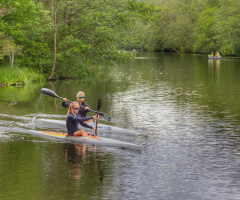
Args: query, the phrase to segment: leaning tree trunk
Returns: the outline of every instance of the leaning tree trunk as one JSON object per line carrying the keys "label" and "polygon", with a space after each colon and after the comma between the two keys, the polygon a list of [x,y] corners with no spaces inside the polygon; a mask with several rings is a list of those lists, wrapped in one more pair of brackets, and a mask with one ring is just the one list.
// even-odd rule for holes
{"label": "leaning tree trunk", "polygon": [[49,77],[48,76],[48,80],[49,80],[53,79],[56,65],[56,56],[57,52],[56,52],[57,36],[57,6],[56,4],[55,13],[54,12],[54,1],[52,0],[52,20],[53,24],[54,38],[54,61],[51,73]]}
{"label": "leaning tree trunk", "polygon": [[14,49],[13,49],[9,51],[9,55],[10,67],[13,67],[14,59]]}
{"label": "leaning tree trunk", "polygon": [[182,53],[181,52],[168,43],[167,42],[163,40],[164,43],[174,50],[178,53]]}
{"label": "leaning tree trunk", "polygon": [[57,38],[56,40],[57,34],[56,28],[54,28],[54,61],[51,73],[49,77],[48,78],[49,80],[53,79],[56,65],[56,44]]}

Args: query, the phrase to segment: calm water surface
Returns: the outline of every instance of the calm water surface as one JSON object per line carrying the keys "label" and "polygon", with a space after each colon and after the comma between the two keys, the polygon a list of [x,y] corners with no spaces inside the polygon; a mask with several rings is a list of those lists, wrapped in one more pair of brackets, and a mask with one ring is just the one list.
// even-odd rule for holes
{"label": "calm water surface", "polygon": [[[0,199],[14,200],[19,199],[57,199],[61,200],[90,199],[115,199],[200,200],[240,200],[240,155],[239,151],[240,133],[240,86],[239,82],[240,70],[240,60],[234,59],[208,60],[206,55],[185,55],[141,52],[137,54],[137,59],[125,65],[116,65],[113,69],[99,72],[95,78],[70,81],[63,81],[51,82],[22,87],[0,88]],[[41,95],[39,90],[44,87],[54,90],[59,96],[66,97],[70,100],[75,100],[76,93],[81,90],[85,91],[87,100],[93,110],[97,109],[98,98],[101,97],[103,102],[102,111],[113,118],[108,124],[133,130],[139,133],[138,137],[121,136],[121,140],[142,144],[142,152],[138,152],[124,149],[67,143],[47,139],[31,134],[31,130],[50,130],[65,131],[65,128],[51,124],[38,122],[37,118],[58,119],[65,120],[67,110],[61,107],[61,100]]]}

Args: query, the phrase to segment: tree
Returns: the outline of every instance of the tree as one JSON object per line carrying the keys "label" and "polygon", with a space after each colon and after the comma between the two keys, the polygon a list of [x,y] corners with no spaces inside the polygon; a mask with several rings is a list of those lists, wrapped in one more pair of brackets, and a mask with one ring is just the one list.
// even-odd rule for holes
{"label": "tree", "polygon": [[226,55],[240,55],[239,31],[240,9],[240,4],[239,0],[228,0],[224,1],[214,0],[167,0],[169,1],[161,0],[147,0],[147,3],[160,7],[161,9],[154,13],[156,19],[147,25],[139,24],[133,29],[134,33],[142,32],[139,36],[140,46],[148,50],[155,51],[171,51],[195,53],[208,53],[212,51],[220,51]]}
{"label": "tree", "polygon": [[89,74],[101,67],[112,65],[113,62],[123,62],[131,59],[133,55],[124,53],[118,49],[119,44],[126,44],[133,38],[129,36],[128,31],[137,19],[141,18],[147,18],[151,8],[141,1],[135,0],[91,0],[87,1],[83,0],[40,0],[36,1],[28,0],[4,0],[3,4],[6,11],[5,15],[0,19],[2,23],[6,25],[0,29],[5,35],[11,37],[12,45],[22,47],[22,57],[20,61],[21,65],[29,66],[37,68],[42,72],[49,74],[48,79],[63,77],[78,77]]}
{"label": "tree", "polygon": [[216,34],[215,38],[217,39],[223,54],[228,54],[238,56],[240,56],[240,39],[239,41],[240,35],[240,2],[237,0],[227,0],[219,2],[220,8],[217,10],[215,15],[217,20],[216,20],[214,28],[216,29]]}
{"label": "tree", "polygon": [[[38,30],[42,30],[44,26],[41,24],[48,22],[45,16],[46,12],[42,8],[41,4],[35,2],[31,0],[23,0],[19,1],[9,0],[7,1],[3,1],[1,5],[4,11],[0,20],[2,25],[0,31],[4,32],[5,38],[2,42],[2,45],[4,45],[5,53],[8,51],[9,54],[10,66],[14,66],[13,65],[14,58],[16,53],[22,56],[32,54],[32,48],[38,43],[42,42],[38,40],[42,37],[36,37],[36,34],[38,34]],[[39,47],[38,50],[39,52]]]}
{"label": "tree", "polygon": [[6,56],[10,57],[9,58],[10,63],[10,67],[13,67],[14,61],[14,56],[15,54],[20,55],[22,55],[22,50],[23,46],[19,45],[16,45],[14,41],[13,41],[11,36],[7,37],[5,36],[3,32],[1,33],[0,34],[0,39],[1,43],[0,44],[1,46],[0,59],[3,59],[5,55]]}
{"label": "tree", "polygon": [[174,0],[165,1],[161,0],[160,1],[152,0],[148,0],[149,4],[158,6],[158,12],[155,12],[155,20],[151,22],[147,29],[143,29],[145,32],[146,44],[142,44],[149,50],[155,51],[158,50],[164,50],[182,52],[192,52],[192,47],[194,40],[194,26],[196,19],[196,13],[192,10],[192,6],[193,2],[185,0],[186,1]]}
{"label": "tree", "polygon": [[[16,53],[22,54],[21,53],[22,46],[20,46],[16,45],[14,41],[12,36],[8,34],[6,35],[2,30],[0,35],[1,45],[1,50],[0,55],[2,60],[7,54],[9,56],[10,66],[11,67],[13,67],[14,59],[15,52]],[[8,11],[12,12],[12,9],[6,10],[10,7],[4,7],[2,3],[1,6],[1,10],[0,14],[1,18],[5,17],[9,12]],[[0,26],[3,31],[7,26],[5,25],[7,24],[2,21],[1,20]],[[14,20],[13,22],[12,20],[10,25],[13,26],[14,24]],[[11,3],[10,1],[9,3]]]}
{"label": "tree", "polygon": [[75,0],[52,0],[51,14],[52,24],[53,38],[54,60],[53,65],[49,79],[54,78],[56,71],[58,76],[73,76],[77,77],[84,73],[89,73],[92,68],[96,69],[101,66],[110,65],[114,61],[122,61],[131,59],[131,55],[119,52],[117,48],[119,43],[124,41],[128,41],[126,32],[131,26],[141,13],[148,13],[148,8],[144,3],[133,0],[124,0],[120,1],[116,0],[97,0],[93,1]]}
{"label": "tree", "polygon": [[217,34],[217,30],[215,26],[217,21],[216,19],[216,15],[215,14],[218,8],[216,7],[211,7],[208,5],[206,5],[205,9],[202,11],[198,13],[198,17],[197,22],[195,26],[195,36],[194,51],[196,52],[203,53],[215,51],[219,51],[220,46],[219,45],[218,39],[216,38]]}

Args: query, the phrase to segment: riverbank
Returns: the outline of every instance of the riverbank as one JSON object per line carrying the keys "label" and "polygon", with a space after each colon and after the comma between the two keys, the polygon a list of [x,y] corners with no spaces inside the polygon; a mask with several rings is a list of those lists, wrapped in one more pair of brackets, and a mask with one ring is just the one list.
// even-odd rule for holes
{"label": "riverbank", "polygon": [[0,71],[0,87],[4,87],[6,86],[13,85],[17,86],[29,84],[33,82],[36,82],[46,80],[46,77],[42,74],[40,74],[37,70],[29,68],[24,67],[20,67],[16,66],[12,68],[11,68],[8,66],[1,66]]}

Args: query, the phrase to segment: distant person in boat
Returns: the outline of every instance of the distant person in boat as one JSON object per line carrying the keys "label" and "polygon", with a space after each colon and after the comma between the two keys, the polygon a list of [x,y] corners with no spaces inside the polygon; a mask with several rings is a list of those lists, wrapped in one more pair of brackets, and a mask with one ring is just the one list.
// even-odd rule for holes
{"label": "distant person in boat", "polygon": [[[84,102],[85,98],[85,93],[81,91],[79,92],[78,92],[76,96],[77,98],[77,100],[80,106],[79,112],[78,112],[81,116],[82,117],[86,117],[88,112],[89,112],[90,107],[89,104],[88,104]],[[63,98],[62,108],[63,107],[67,108],[69,107],[69,103],[66,103],[67,99],[65,98]]]}
{"label": "distant person in boat", "polygon": [[220,53],[217,51],[214,57],[220,57]]}
{"label": "distant person in boat", "polygon": [[97,115],[92,117],[81,117],[79,113],[78,112],[80,108],[79,102],[75,101],[71,103],[70,104],[68,110],[67,116],[66,123],[68,134],[68,135],[73,136],[87,136],[87,134],[84,129],[80,130],[78,127],[79,122],[82,126],[83,126],[94,130],[95,132],[95,127],[89,125],[84,122],[85,121],[92,119],[99,119],[99,117]]}
{"label": "distant person in boat", "polygon": [[212,52],[210,56],[213,57],[214,57],[214,52]]}

